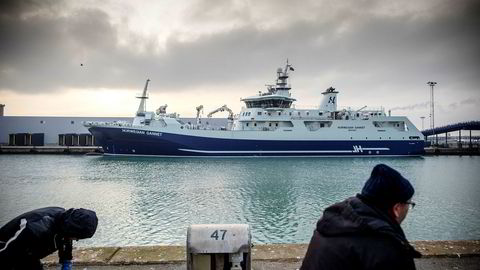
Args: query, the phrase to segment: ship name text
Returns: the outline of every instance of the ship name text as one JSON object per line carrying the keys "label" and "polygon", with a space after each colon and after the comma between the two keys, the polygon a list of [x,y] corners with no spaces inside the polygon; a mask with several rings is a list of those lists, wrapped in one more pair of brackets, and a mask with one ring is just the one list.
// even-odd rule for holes
{"label": "ship name text", "polygon": [[147,131],[138,130],[128,129],[122,129],[122,132],[129,133],[144,135],[159,136],[163,135],[159,132]]}
{"label": "ship name text", "polygon": [[363,129],[366,127],[364,126],[338,126],[339,129]]}

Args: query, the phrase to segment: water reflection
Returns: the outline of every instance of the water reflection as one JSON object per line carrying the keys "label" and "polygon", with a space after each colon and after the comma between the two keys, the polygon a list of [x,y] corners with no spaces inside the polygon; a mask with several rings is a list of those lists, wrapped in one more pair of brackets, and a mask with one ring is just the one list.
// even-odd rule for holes
{"label": "water reflection", "polygon": [[375,164],[384,163],[396,168],[410,180],[416,189],[415,200],[419,205],[409,214],[403,226],[409,239],[478,239],[480,235],[480,200],[478,195],[480,191],[480,157],[375,158],[310,158],[182,159],[90,157],[74,156],[2,155],[0,159],[0,224],[4,224],[10,219],[22,212],[43,206],[82,207],[94,209],[99,217],[99,225],[97,233],[93,239],[79,242],[79,245],[109,246],[114,245],[184,244],[187,225],[202,223],[246,223],[251,224],[254,242],[270,243],[275,242],[308,242],[315,225],[324,208],[359,192]]}

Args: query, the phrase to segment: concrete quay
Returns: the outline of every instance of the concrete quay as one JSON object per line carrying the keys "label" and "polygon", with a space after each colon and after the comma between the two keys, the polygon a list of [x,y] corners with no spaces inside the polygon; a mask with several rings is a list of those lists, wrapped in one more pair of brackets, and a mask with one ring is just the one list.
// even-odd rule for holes
{"label": "concrete quay", "polygon": [[425,156],[447,155],[455,155],[460,156],[464,155],[471,156],[476,156],[480,155],[480,149],[479,147],[469,148],[468,147],[462,148],[446,148],[428,147],[430,148],[425,148]]}
{"label": "concrete quay", "polygon": [[[128,246],[126,247],[105,247],[83,248],[74,249],[74,269],[99,269],[103,270],[114,269],[154,269],[173,270],[186,269],[186,261],[185,246]],[[415,241],[411,243],[424,257],[415,260],[417,268],[421,270],[440,269],[480,269],[480,240],[467,240],[465,241]],[[269,269],[299,269],[307,248],[308,244],[269,244],[267,245],[254,245],[252,249],[252,269],[258,270]],[[56,269],[58,258],[55,253],[43,259],[47,269]]]}
{"label": "concrete quay", "polygon": [[91,153],[102,154],[104,150],[99,146],[55,146],[57,145],[49,146],[8,146],[0,145],[0,154],[87,154]]}

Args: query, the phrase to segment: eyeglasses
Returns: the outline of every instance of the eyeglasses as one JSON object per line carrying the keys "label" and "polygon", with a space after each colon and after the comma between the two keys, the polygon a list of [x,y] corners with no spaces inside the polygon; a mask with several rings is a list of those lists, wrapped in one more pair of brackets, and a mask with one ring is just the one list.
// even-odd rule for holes
{"label": "eyeglasses", "polygon": [[416,205],[416,203],[411,201],[408,201],[404,203],[407,204],[411,206],[411,209],[414,209]]}

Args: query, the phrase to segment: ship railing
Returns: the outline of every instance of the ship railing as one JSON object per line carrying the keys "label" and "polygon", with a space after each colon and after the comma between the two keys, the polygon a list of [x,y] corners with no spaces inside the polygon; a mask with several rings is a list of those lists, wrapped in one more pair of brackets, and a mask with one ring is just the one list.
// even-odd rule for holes
{"label": "ship railing", "polygon": [[329,116],[322,115],[322,116],[315,115],[309,116],[303,116],[305,115],[297,116],[292,115],[291,118],[293,120],[320,120],[318,121],[327,120],[331,120],[333,119]]}
{"label": "ship railing", "polygon": [[382,107],[362,107],[358,108],[354,107],[337,107],[337,111],[343,111],[343,110],[351,112],[369,112],[367,113],[374,112],[384,112],[386,108]]}
{"label": "ship railing", "polygon": [[132,125],[132,124],[128,122],[118,121],[109,122],[93,121],[83,121],[82,125],[83,124],[85,126],[118,126],[131,127]]}
{"label": "ship railing", "polygon": [[196,126],[198,125],[187,125],[189,124],[182,126],[184,128],[190,130],[208,130],[225,131],[231,131],[223,127],[215,127],[202,125]]}

